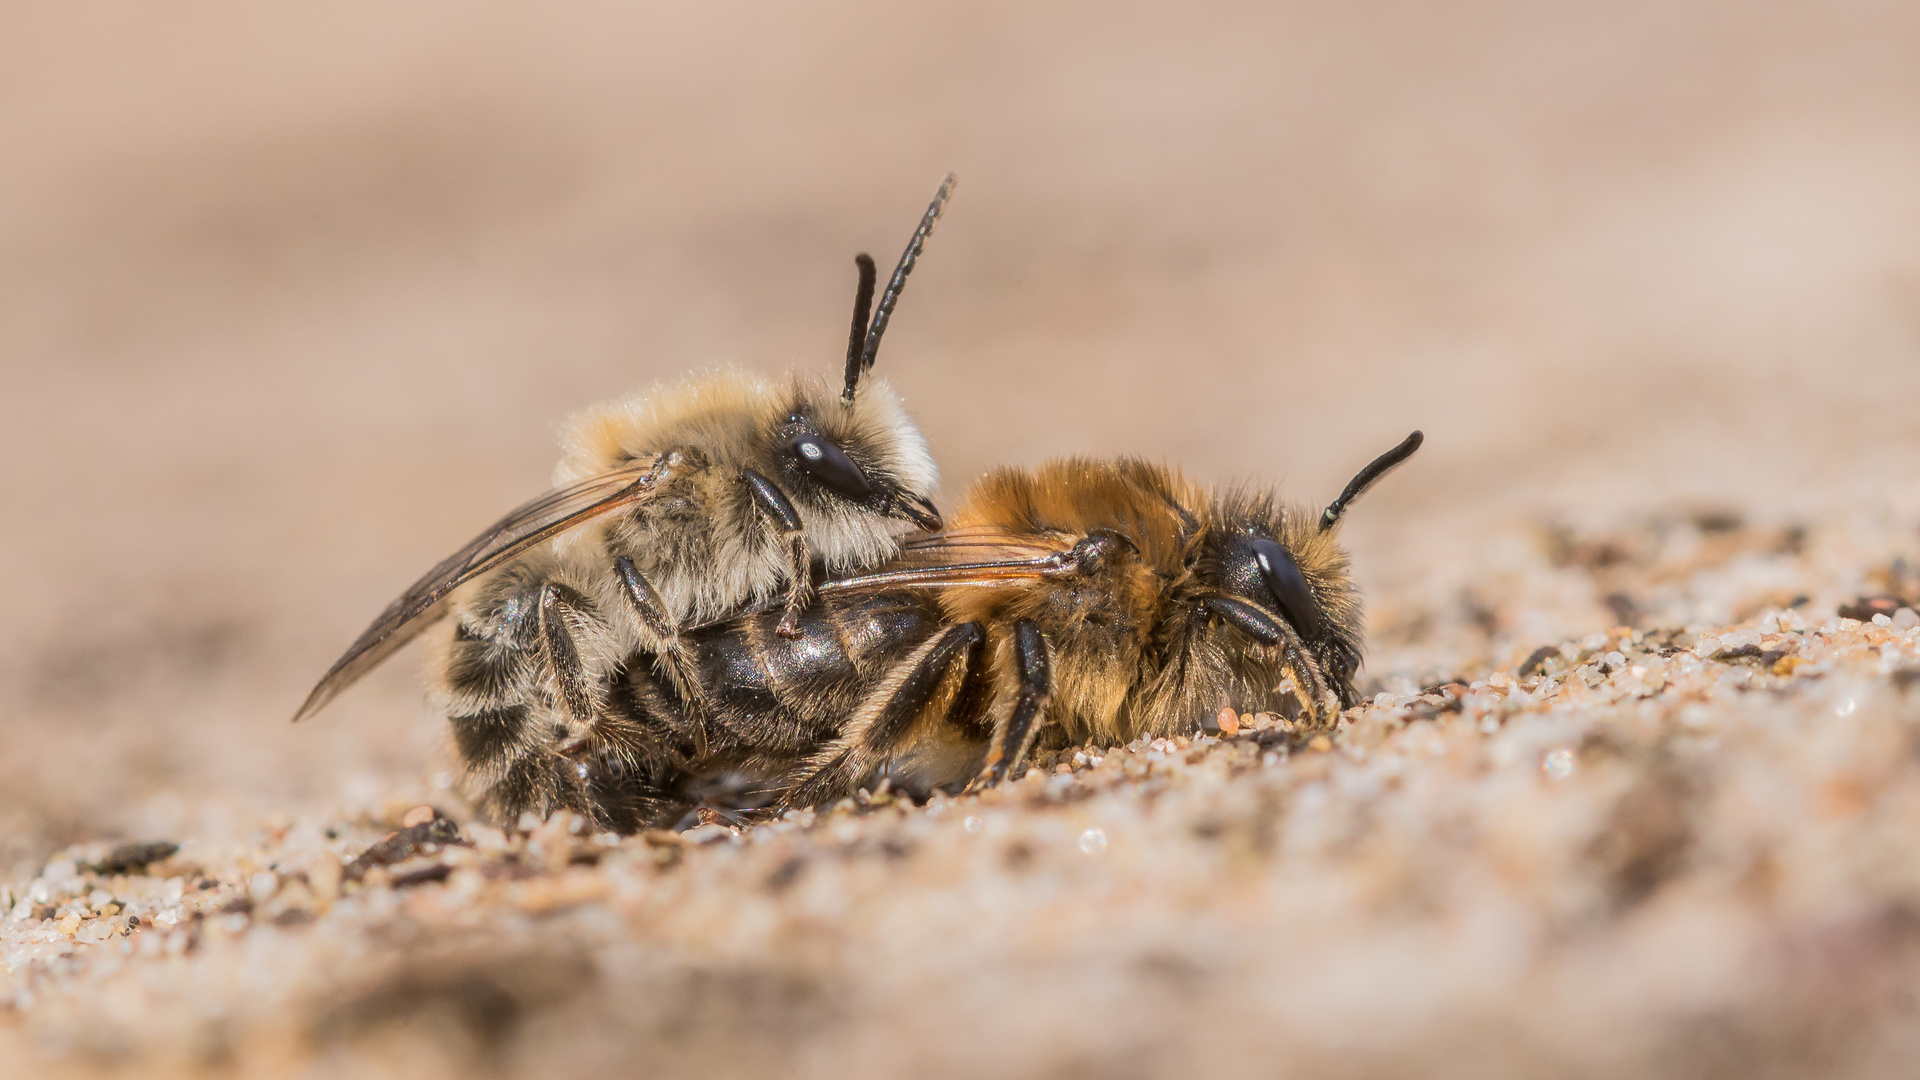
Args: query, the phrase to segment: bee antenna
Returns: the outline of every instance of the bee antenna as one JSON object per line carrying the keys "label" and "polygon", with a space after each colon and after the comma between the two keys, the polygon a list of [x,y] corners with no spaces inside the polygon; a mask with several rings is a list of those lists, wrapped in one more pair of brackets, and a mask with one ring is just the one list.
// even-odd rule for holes
{"label": "bee antenna", "polygon": [[858,376],[872,367],[876,359],[880,342],[906,281],[927,239],[932,233],[957,182],[956,176],[950,172],[942,182],[935,196],[910,240],[878,304],[866,333],[857,369],[849,362],[847,384],[842,400],[851,403]]}
{"label": "bee antenna", "polygon": [[855,258],[859,276],[845,371],[845,384],[842,397],[842,402],[850,405],[854,399],[859,378],[862,371],[862,355],[867,335],[869,316],[877,275],[875,264],[870,255],[861,252]]}
{"label": "bee antenna", "polygon": [[1319,531],[1324,532],[1332,528],[1339,520],[1351,503],[1389,472],[1412,456],[1422,445],[1424,437],[1421,431],[1415,430],[1395,447],[1375,459],[1354,476],[1342,492],[1324,511],[1319,526]]}

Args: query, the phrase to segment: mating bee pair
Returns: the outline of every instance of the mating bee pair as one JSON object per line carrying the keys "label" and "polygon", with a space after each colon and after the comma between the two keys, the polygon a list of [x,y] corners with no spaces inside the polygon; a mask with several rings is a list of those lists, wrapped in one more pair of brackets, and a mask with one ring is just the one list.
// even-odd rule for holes
{"label": "mating bee pair", "polygon": [[295,719],[313,714],[408,640],[437,625],[430,677],[479,802],[501,818],[568,808],[618,832],[676,822],[698,807],[772,809],[828,803],[882,778],[911,793],[998,782],[1038,745],[1106,744],[1192,731],[1223,705],[1280,712],[1326,726],[1352,704],[1361,644],[1361,606],[1333,531],[1350,502],[1421,445],[1419,431],[1367,466],[1320,515],[1282,505],[1270,491],[1208,492],[1170,468],[1131,459],[1057,461],[1033,470],[997,469],[975,483],[948,524],[930,501],[937,473],[923,437],[886,383],[866,376],[907,279],[954,186],[946,178],[875,306],[876,266],[864,253],[841,392],[801,375],[782,385],[727,371],[587,409],[566,424],[556,489],[514,511],[416,582],[376,620],[317,685]]}

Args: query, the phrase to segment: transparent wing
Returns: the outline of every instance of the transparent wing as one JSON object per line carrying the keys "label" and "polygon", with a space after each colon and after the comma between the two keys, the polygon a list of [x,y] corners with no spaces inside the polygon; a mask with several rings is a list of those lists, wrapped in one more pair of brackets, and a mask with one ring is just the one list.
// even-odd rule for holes
{"label": "transparent wing", "polygon": [[958,586],[999,586],[1072,573],[1076,566],[1069,549],[1042,544],[1020,545],[1004,541],[984,551],[973,545],[955,550],[967,552],[972,557],[964,561],[929,562],[903,557],[872,572],[826,581],[816,590],[822,594],[869,592],[902,588],[934,588]]}
{"label": "transparent wing", "polygon": [[[922,535],[903,543],[899,555],[871,571],[822,581],[815,588],[819,595],[871,593],[906,588],[993,587],[1070,574],[1077,570],[1072,551],[1077,537],[1050,533],[1021,533],[998,528],[974,528]],[[784,601],[776,597],[686,628],[688,632],[702,630],[773,609]]]}
{"label": "transparent wing", "polygon": [[937,531],[910,535],[903,539],[900,546],[904,549],[941,549],[951,547],[984,537],[998,537],[1027,542],[1043,542],[1066,534],[1053,530],[1029,528],[1025,529],[1003,524],[978,524],[967,526],[959,526]]}
{"label": "transparent wing", "polygon": [[446,613],[446,595],[464,583],[533,546],[599,516],[641,501],[652,493],[656,477],[650,462],[604,473],[549,492],[515,509],[419,579],[385,609],[316,685],[294,718],[296,722],[316,713],[347,688]]}
{"label": "transparent wing", "polygon": [[[982,524],[913,535],[900,542],[899,553],[885,564],[885,571],[932,567],[953,569],[970,564],[1017,562],[1054,555],[1071,550],[1082,537],[1057,530],[1019,528],[996,524]],[[861,574],[842,579],[851,585],[857,581],[863,582],[873,575]]]}

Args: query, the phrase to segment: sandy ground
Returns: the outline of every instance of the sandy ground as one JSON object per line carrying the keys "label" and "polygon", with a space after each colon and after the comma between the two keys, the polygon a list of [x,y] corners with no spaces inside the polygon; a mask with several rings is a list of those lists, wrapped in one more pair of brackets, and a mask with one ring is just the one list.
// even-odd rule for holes
{"label": "sandy ground", "polygon": [[[496,4],[335,5],[304,18],[206,4],[14,5],[0,52],[0,561],[10,585],[0,636],[1,1051],[50,1067],[459,1070],[471,1061],[568,1074],[627,1059],[674,1071],[949,1072],[986,1059],[1023,1074],[1169,1074],[1200,1056],[1218,1070],[1589,1072],[1903,1071],[1914,982],[1910,631],[1833,622],[1850,600],[1914,587],[1920,444],[1920,14],[1909,4],[1106,5],[570,7],[564,17]],[[468,820],[445,787],[449,758],[405,656],[311,725],[284,722],[317,674],[399,586],[547,478],[553,423],[577,405],[709,365],[834,367],[857,249],[890,257],[944,170],[962,186],[890,332],[882,366],[922,419],[954,493],[985,465],[1087,451],[1169,457],[1206,479],[1256,478],[1323,501],[1356,465],[1418,425],[1428,448],[1352,516],[1347,534],[1374,613],[1369,688],[1387,694],[1326,753],[1230,744],[1140,751],[974,804],[865,812],[700,844],[469,834],[444,882],[326,886],[326,859],[350,859],[424,802]],[[1537,646],[1567,644],[1585,694],[1554,667],[1520,699],[1494,683],[1435,705],[1417,690],[1514,676]],[[184,847],[150,876],[79,873],[118,841],[166,838]],[[1772,660],[1698,650],[1731,630]]]}

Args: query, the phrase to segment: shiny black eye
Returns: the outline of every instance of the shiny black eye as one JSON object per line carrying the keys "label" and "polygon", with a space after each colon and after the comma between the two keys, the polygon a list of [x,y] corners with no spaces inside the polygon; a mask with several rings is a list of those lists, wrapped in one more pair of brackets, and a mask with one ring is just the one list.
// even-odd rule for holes
{"label": "shiny black eye", "polygon": [[1321,628],[1320,612],[1302,572],[1287,549],[1271,539],[1255,538],[1252,545],[1262,580],[1286,617],[1303,639],[1318,638]]}
{"label": "shiny black eye", "polygon": [[790,437],[786,447],[787,452],[802,471],[833,492],[853,501],[860,502],[869,499],[873,493],[871,482],[864,473],[839,447],[815,433],[807,432]]}

